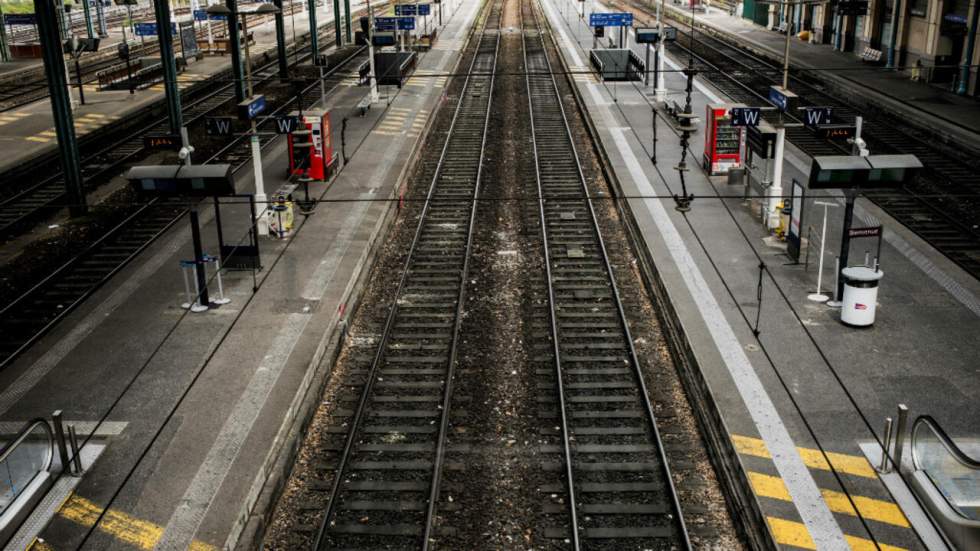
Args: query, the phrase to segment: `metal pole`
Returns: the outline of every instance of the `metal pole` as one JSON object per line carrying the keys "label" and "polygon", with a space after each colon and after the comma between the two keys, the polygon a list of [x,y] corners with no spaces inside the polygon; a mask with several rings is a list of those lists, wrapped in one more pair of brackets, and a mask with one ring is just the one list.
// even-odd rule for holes
{"label": "metal pole", "polygon": [[86,26],[86,30],[88,38],[94,38],[95,34],[91,16],[91,10],[89,0],[82,0],[84,20]]}
{"label": "metal pole", "polygon": [[82,472],[82,467],[80,455],[80,451],[77,438],[76,430],[74,425],[69,425],[68,428],[69,443],[72,451],[72,460],[75,476],[81,476]]}
{"label": "metal pole", "polygon": [[790,50],[790,45],[791,33],[787,24],[786,29],[783,70],[783,77],[782,86],[784,91],[788,90],[788,76],[789,72]]}
{"label": "metal pole", "polygon": [[74,124],[68,90],[62,44],[59,33],[55,3],[51,0],[35,0],[35,10],[46,78],[48,84],[59,153],[71,216],[80,216],[86,214],[87,210]]}
{"label": "metal pole", "polygon": [[288,79],[288,68],[285,38],[285,29],[283,11],[283,4],[282,0],[273,0],[273,5],[278,9],[274,16],[276,33],[278,72],[281,79]]}
{"label": "metal pole", "polygon": [[[841,270],[848,267],[848,260],[850,244],[850,237],[849,233],[852,223],[856,192],[852,190],[845,190],[845,194],[846,198],[843,225],[843,230],[841,238],[840,264],[839,269]],[[836,291],[838,297],[843,297],[843,280],[838,278]]]}
{"label": "metal pole", "polygon": [[76,72],[76,76],[79,93],[79,100],[81,105],[85,105],[83,82],[82,75],[80,67],[80,53],[74,57],[74,61]]}
{"label": "metal pole", "polygon": [[352,17],[350,4],[350,0],[344,0],[345,12],[345,37],[346,43],[352,43],[353,40],[352,35],[353,34],[352,27]]}
{"label": "metal pole", "polygon": [[658,33],[660,37],[657,46],[655,62],[656,66],[656,78],[655,97],[658,102],[665,102],[667,93],[665,85],[665,80],[663,66],[665,54],[664,49],[664,28],[662,14],[665,13],[664,0],[661,0],[657,7]]}
{"label": "metal pole", "polygon": [[343,46],[342,27],[340,5],[340,0],[333,0],[334,18],[335,40],[336,47],[339,48]]}
{"label": "metal pole", "polygon": [[192,234],[196,278],[199,295],[198,300],[199,304],[206,307],[210,302],[208,294],[203,250],[197,206],[195,202],[190,208],[190,219]]}
{"label": "metal pole", "polygon": [[646,70],[644,73],[644,87],[650,86],[649,85],[650,61],[650,52],[651,48],[649,43],[647,42],[645,52],[645,66]]}
{"label": "metal pole", "polygon": [[[255,201],[265,204],[267,198],[264,187],[264,176],[261,152],[261,145],[254,117],[250,122],[251,133],[250,138],[250,143],[253,165],[253,173],[255,185]],[[253,97],[253,85],[251,75],[251,64],[248,41],[245,41],[245,78],[247,85],[248,98]],[[264,207],[257,222],[258,235],[268,235],[268,226]],[[243,15],[242,20],[243,31],[247,37],[247,17]]]}
{"label": "metal pole", "polygon": [[325,107],[326,105],[325,84],[325,80],[324,67],[320,66],[319,70],[320,74],[321,101],[321,107]]}
{"label": "metal pole", "polygon": [[308,10],[310,34],[310,42],[311,52],[314,57],[319,53],[317,33],[318,28],[316,14],[316,7],[315,0],[308,0]]}
{"label": "metal pole", "polygon": [[171,28],[170,9],[168,0],[154,0],[156,14],[159,47],[164,76],[164,85],[168,111],[168,118],[171,134],[178,134],[183,125],[182,119],[179,90],[177,86],[177,78],[175,58],[172,42]]}
{"label": "metal pole", "polygon": [[3,13],[2,4],[0,4],[0,61],[7,62],[11,60],[7,35],[5,25],[5,19]]}
{"label": "metal pole", "polygon": [[890,416],[886,420],[885,429],[883,435],[883,442],[881,460],[878,468],[879,472],[887,474],[890,470],[888,466],[888,459],[889,449],[891,444],[893,420]]}
{"label": "metal pole", "polygon": [[774,156],[773,180],[768,192],[769,197],[767,201],[767,228],[774,229],[779,226],[779,222],[780,214],[778,206],[782,195],[782,176],[784,160],[785,142],[785,128],[782,124],[781,115],[780,121],[777,131]]}
{"label": "metal pole", "polygon": [[370,4],[370,0],[366,0],[367,9],[369,18],[368,33],[367,39],[369,52],[369,84],[371,88],[371,102],[376,104],[379,100],[379,96],[378,92],[377,81],[375,77],[376,71],[373,47],[373,39],[374,21],[373,12]]}
{"label": "metal pole", "polygon": [[[239,14],[237,4],[237,0],[226,0],[226,5],[229,9],[228,20],[229,30],[228,37],[231,50],[231,60],[236,98],[239,103],[245,100],[245,89],[242,69],[241,50],[241,44],[238,27],[239,21]],[[247,32],[246,34],[246,43],[247,41]]]}
{"label": "metal pole", "polygon": [[104,14],[104,10],[102,0],[96,0],[96,11],[98,27],[98,30],[100,37],[104,37],[108,35],[108,31],[106,23]]}

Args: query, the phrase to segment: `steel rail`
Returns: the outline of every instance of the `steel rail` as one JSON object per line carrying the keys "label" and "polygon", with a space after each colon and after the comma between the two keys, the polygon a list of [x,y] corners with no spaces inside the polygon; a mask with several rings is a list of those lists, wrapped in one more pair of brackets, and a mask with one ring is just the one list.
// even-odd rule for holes
{"label": "steel rail", "polygon": [[[443,167],[446,162],[460,116],[472,82],[471,74],[480,56],[480,48],[478,43],[472,60],[430,185],[398,284],[393,302],[386,318],[375,354],[359,399],[331,486],[328,504],[313,545],[314,550],[327,549],[327,538],[332,519],[336,513],[343,480],[352,458],[355,440],[362,425],[393,331],[399,309],[398,298],[403,295],[433,202],[438,202],[436,192]],[[489,89],[491,93],[487,100],[481,137],[481,142],[476,181],[472,195],[463,264],[460,274],[452,334],[441,408],[439,432],[436,443],[436,453],[423,531],[422,550],[428,549],[438,500],[442,464],[445,453],[445,444],[448,428],[456,353],[464,306],[467,275],[477,208],[485,145],[491,107],[493,75],[491,70]],[[493,66],[495,70],[499,41],[499,32],[494,43]],[[450,198],[449,202],[459,202]]]}
{"label": "steel rail", "polygon": [[[545,69],[544,74],[535,74],[536,78],[549,79],[554,102],[558,107],[566,138],[575,166],[583,196],[578,201],[584,202],[588,209],[591,227],[608,280],[619,322],[627,347],[627,353],[644,411],[657,451],[663,481],[668,491],[678,531],[677,535],[685,549],[691,550],[691,543],[659,430],[645,381],[635,349],[613,269],[599,226],[594,207],[566,113],[543,39],[538,34],[537,39],[542,40],[541,51]],[[539,209],[544,245],[552,336],[562,418],[562,429],[568,476],[570,502],[574,501],[574,483],[568,426],[563,395],[560,345],[555,298],[554,281],[551,275],[551,260],[547,236],[547,220],[544,208],[545,199],[542,184],[532,87],[531,82],[532,66],[528,58],[526,45],[527,33],[522,33],[529,100],[530,118],[535,157],[535,169],[539,200]],[[574,505],[570,503],[573,524],[577,524]],[[537,24],[537,17],[533,5],[529,11]],[[573,536],[577,550],[579,545],[577,531]]]}

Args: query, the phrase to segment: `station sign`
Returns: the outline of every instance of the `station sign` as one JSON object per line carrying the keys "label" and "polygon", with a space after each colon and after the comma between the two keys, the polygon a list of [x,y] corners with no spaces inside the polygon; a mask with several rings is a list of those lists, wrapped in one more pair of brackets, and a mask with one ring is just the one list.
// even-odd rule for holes
{"label": "station sign", "polygon": [[589,25],[593,27],[607,27],[605,26],[617,27],[632,26],[633,22],[633,13],[590,13]]}
{"label": "station sign", "polygon": [[832,111],[831,107],[813,106],[808,106],[803,108],[804,112],[804,125],[812,128],[831,123],[831,115]]}
{"label": "station sign", "polygon": [[207,21],[208,17],[207,11],[203,9],[193,10],[193,16],[194,20],[199,21]]}
{"label": "station sign", "polygon": [[206,134],[210,136],[228,136],[232,134],[234,118],[232,117],[205,117],[205,126]]}
{"label": "station sign", "polygon": [[183,146],[181,136],[174,134],[148,134],[143,136],[143,144],[145,149],[157,151],[166,150],[179,151]]}
{"label": "station sign", "polygon": [[798,96],[788,90],[784,90],[781,86],[771,86],[769,90],[768,98],[770,102],[782,111],[788,111],[794,109],[798,99]]}
{"label": "station sign", "polygon": [[243,101],[238,104],[238,112],[240,120],[252,120],[265,110],[267,104],[264,95],[256,95]]}
{"label": "station sign", "polygon": [[429,4],[396,4],[394,7],[394,12],[396,16],[427,16],[431,14],[431,8]]}
{"label": "station sign", "polygon": [[[660,31],[659,27],[637,27],[635,31],[636,42],[641,44],[645,43],[656,44],[660,41]],[[676,41],[677,35],[677,31],[676,27],[668,26],[664,26],[663,41],[670,42]]]}
{"label": "station sign", "polygon": [[29,14],[4,14],[4,23],[8,25],[36,25],[36,16],[33,12]]}
{"label": "station sign", "polygon": [[852,228],[848,228],[848,236],[851,238],[857,238],[880,237],[882,234],[882,225],[868,227]]}
{"label": "station sign", "polygon": [[415,17],[375,17],[374,19],[376,31],[415,30]]}
{"label": "station sign", "polygon": [[761,109],[757,107],[734,107],[729,110],[729,112],[731,119],[731,125],[737,127],[757,127],[761,118]]}
{"label": "station sign", "polygon": [[[135,36],[158,36],[158,24],[154,22],[150,23],[145,22],[143,23],[136,23],[134,26]],[[177,35],[177,25],[173,21],[171,24],[172,35]]]}

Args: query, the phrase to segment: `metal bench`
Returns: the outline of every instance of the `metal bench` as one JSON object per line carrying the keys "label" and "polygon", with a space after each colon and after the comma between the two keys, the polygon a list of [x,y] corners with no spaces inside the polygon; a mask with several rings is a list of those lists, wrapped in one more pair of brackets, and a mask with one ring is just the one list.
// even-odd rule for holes
{"label": "metal bench", "polygon": [[875,64],[880,62],[883,54],[882,50],[878,50],[867,46],[859,56],[864,62],[869,63]]}

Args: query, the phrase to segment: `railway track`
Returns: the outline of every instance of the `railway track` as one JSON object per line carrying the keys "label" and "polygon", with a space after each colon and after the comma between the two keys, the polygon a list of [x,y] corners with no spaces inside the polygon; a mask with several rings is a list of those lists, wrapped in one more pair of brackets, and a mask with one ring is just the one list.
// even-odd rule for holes
{"label": "railway track", "polygon": [[477,203],[479,193],[499,40],[498,32],[499,2],[492,7],[480,37],[446,139],[435,168],[415,234],[398,285],[395,301],[388,313],[375,354],[361,385],[359,400],[343,421],[350,429],[338,455],[325,512],[314,547],[320,549],[427,548],[436,531],[434,524],[447,445],[450,405]]}
{"label": "railway track", "polygon": [[[187,212],[187,202],[179,199],[167,200],[153,200],[138,207],[122,221],[83,251],[55,270],[46,278],[0,309],[0,369],[4,368],[106,282],[174,224]],[[215,148],[199,150],[203,163],[231,163],[236,172],[243,167],[251,166],[248,139],[243,135]],[[327,76],[327,85],[331,93],[349,76],[341,70],[366,58],[365,48],[357,47],[333,67]],[[233,91],[223,90],[194,105],[194,112],[198,118],[233,97]],[[316,82],[304,88],[300,94],[300,101],[306,106],[320,98],[320,83]],[[270,117],[292,110],[297,100],[291,98],[269,113]],[[256,78],[273,78],[277,70],[274,63],[257,70]],[[259,132],[268,131],[272,119],[265,119],[258,126]],[[265,148],[275,141],[263,139],[261,146]],[[124,153],[131,158],[136,152],[131,149]],[[133,137],[131,141],[139,141],[142,149],[141,138]]]}
{"label": "railway track", "polygon": [[540,223],[545,261],[548,311],[546,324],[554,373],[555,426],[541,431],[550,444],[561,449],[560,469],[567,498],[564,512],[552,502],[545,503],[545,510],[556,514],[556,526],[545,530],[546,537],[570,539],[572,548],[691,548],[666,456],[609,259],[563,105],[533,9],[527,1],[523,4],[525,61],[535,164]]}
{"label": "railway track", "polygon": [[[864,195],[971,275],[980,279],[980,218],[977,214],[978,201],[955,196],[980,194],[980,164],[947,147],[928,141],[896,127],[879,114],[861,113],[848,103],[791,74],[790,88],[800,96],[800,105],[832,106],[834,123],[853,124],[856,116],[864,115],[862,135],[873,154],[915,154],[925,167],[913,185],[898,189],[863,191]],[[770,63],[712,36],[698,33],[692,44],[691,33],[681,32],[678,40],[671,48],[678,59],[685,59],[692,50],[698,59],[697,65],[709,71],[703,74],[718,88],[735,101],[752,106],[769,105],[767,99],[769,86],[780,83],[781,70]],[[849,155],[851,150],[847,144],[824,140],[807,128],[788,128],[787,139],[808,155]],[[801,122],[790,115],[791,122]]]}

